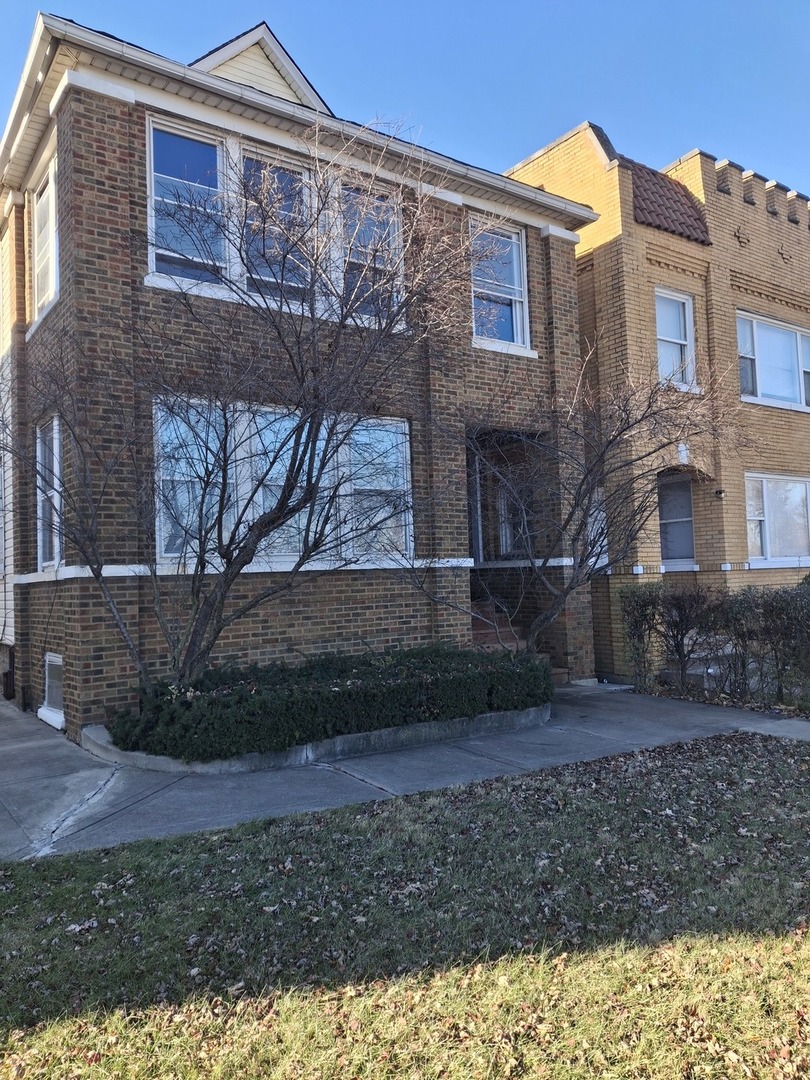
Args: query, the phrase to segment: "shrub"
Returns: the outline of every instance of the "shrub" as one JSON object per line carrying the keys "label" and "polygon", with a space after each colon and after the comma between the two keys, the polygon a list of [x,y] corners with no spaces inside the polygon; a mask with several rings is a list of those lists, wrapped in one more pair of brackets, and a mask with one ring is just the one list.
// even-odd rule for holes
{"label": "shrub", "polygon": [[656,583],[622,589],[621,598],[625,630],[637,690],[650,690],[654,683],[654,664],[660,653],[676,663],[676,689],[685,691],[690,667],[698,657],[717,677],[717,687],[739,701],[753,700],[765,704],[810,700],[810,574],[797,587],[751,587],[729,594],[697,585],[672,590]]}
{"label": "shrub", "polygon": [[120,713],[110,724],[111,738],[119,748],[168,755],[186,761],[209,761],[254,752],[283,751],[293,746],[339,735],[508,709],[520,709],[547,703],[554,694],[549,667],[529,654],[486,654],[471,650],[432,647],[361,656],[319,656],[295,668],[278,663],[264,668],[211,670],[193,689],[182,691],[166,686],[142,700],[139,713]]}
{"label": "shrub", "polygon": [[654,639],[660,613],[663,591],[661,583],[646,583],[638,586],[626,586],[620,590],[620,599],[629,656],[633,671],[634,688],[640,692],[649,692],[655,683],[654,662],[655,654]]}

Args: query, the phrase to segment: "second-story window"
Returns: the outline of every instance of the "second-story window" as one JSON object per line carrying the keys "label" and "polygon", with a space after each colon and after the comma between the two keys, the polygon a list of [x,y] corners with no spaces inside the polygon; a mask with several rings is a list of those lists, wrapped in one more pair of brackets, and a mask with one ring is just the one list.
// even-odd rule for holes
{"label": "second-story window", "polygon": [[473,240],[473,296],[474,336],[479,339],[526,346],[528,341],[523,234],[520,230],[498,229],[483,232]]}
{"label": "second-story window", "polygon": [[286,168],[272,165],[247,156],[243,164],[245,214],[244,227],[244,267],[249,292],[282,299],[289,304],[300,305],[305,299],[310,281],[311,259],[308,249],[312,242],[310,232],[303,175]]}
{"label": "second-story window", "polygon": [[681,388],[693,387],[695,377],[694,354],[694,329],[692,296],[656,288],[656,326],[658,365],[660,379]]}
{"label": "second-story window", "polygon": [[740,315],[737,319],[737,325],[741,396],[748,398],[755,398],[785,405],[792,403],[810,407],[810,334],[793,327],[767,320]]}
{"label": "second-story window", "polygon": [[343,308],[360,316],[386,321],[392,313],[396,300],[395,283],[400,276],[397,265],[397,212],[390,199],[383,194],[346,187],[342,190],[343,255],[342,264]]}
{"label": "second-story window", "polygon": [[34,318],[40,316],[44,310],[55,298],[58,292],[58,240],[56,186],[56,159],[54,158],[34,193],[33,200],[33,278]]}
{"label": "second-story window", "polygon": [[219,281],[225,268],[225,242],[221,225],[220,154],[218,143],[154,128],[152,145],[153,155],[154,268],[156,272],[194,281],[213,282]]}

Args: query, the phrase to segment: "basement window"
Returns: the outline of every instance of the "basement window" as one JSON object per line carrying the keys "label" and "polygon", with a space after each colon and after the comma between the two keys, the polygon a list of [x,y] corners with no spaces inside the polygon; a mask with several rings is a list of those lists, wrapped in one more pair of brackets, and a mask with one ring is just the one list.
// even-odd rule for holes
{"label": "basement window", "polygon": [[63,664],[62,655],[46,652],[44,657],[45,671],[45,700],[43,704],[38,710],[37,714],[40,719],[60,730],[65,726],[63,707]]}

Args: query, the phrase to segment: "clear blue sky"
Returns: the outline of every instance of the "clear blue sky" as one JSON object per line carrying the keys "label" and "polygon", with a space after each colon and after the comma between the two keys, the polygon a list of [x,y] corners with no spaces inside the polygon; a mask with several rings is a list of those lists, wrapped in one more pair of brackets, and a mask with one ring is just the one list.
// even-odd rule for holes
{"label": "clear blue sky", "polygon": [[[767,4],[764,0],[682,0],[674,4],[651,0],[487,0],[409,0],[405,4],[381,0],[313,0],[298,3],[143,0],[62,0],[54,12],[185,63],[263,19],[337,115],[359,122],[402,122],[415,140],[435,150],[499,172],[586,119],[602,125],[620,152],[659,168],[696,146],[804,192],[810,192],[810,142],[805,131],[810,65],[810,2],[798,0]],[[29,0],[5,0],[0,37],[0,124],[4,126],[33,28],[37,5]]]}

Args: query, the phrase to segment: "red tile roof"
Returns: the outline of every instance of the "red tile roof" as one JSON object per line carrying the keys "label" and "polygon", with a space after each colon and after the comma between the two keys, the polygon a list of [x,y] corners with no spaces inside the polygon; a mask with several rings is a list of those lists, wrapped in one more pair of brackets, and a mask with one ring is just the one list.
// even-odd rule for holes
{"label": "red tile roof", "polygon": [[634,219],[637,223],[652,227],[706,245],[711,244],[707,227],[699,206],[690,193],[681,183],[649,167],[622,156],[620,160],[631,168],[632,175]]}

